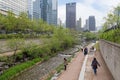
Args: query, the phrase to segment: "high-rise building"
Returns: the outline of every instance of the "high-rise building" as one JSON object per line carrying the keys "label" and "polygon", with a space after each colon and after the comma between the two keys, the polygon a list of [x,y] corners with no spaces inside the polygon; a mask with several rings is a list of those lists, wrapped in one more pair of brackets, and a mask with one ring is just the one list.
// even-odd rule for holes
{"label": "high-rise building", "polygon": [[67,3],[66,6],[66,28],[75,29],[76,29],[76,3]]}
{"label": "high-rise building", "polygon": [[56,0],[48,0],[47,3],[48,3],[47,8],[47,20],[48,24],[58,25],[57,24],[57,9],[58,3],[57,5],[58,1]]}
{"label": "high-rise building", "polygon": [[82,23],[81,25],[81,19],[80,17],[78,21],[77,19],[76,29],[77,31],[81,31],[82,28],[81,27]]}
{"label": "high-rise building", "polygon": [[57,0],[36,0],[33,5],[33,17],[36,19],[40,19],[41,17],[42,20],[47,22],[48,24],[57,25],[57,6],[58,6],[57,2],[58,4]]}
{"label": "high-rise building", "polygon": [[33,19],[37,19],[37,20],[41,18],[41,14],[40,1],[42,0],[35,0],[33,3]]}
{"label": "high-rise building", "polygon": [[[47,9],[48,3],[47,1],[49,0],[40,0],[40,4],[41,12],[41,19],[44,19],[42,20],[47,22],[47,11],[48,13]],[[50,6],[49,5],[49,7],[50,7]]]}
{"label": "high-rise building", "polygon": [[33,19],[33,0],[28,0],[28,17],[31,19]]}
{"label": "high-rise building", "polygon": [[89,19],[86,19],[86,30],[89,30]]}
{"label": "high-rise building", "polygon": [[23,12],[27,13],[28,9],[28,4],[27,6],[28,3],[27,2],[29,1],[25,0],[0,0],[0,13],[5,14],[3,15],[7,15],[7,12],[10,11],[11,11],[17,16],[21,13],[19,12]]}
{"label": "high-rise building", "polygon": [[96,26],[95,17],[93,16],[89,16],[89,20],[88,18],[89,22],[88,20],[89,24],[89,31],[95,31],[96,30]]}

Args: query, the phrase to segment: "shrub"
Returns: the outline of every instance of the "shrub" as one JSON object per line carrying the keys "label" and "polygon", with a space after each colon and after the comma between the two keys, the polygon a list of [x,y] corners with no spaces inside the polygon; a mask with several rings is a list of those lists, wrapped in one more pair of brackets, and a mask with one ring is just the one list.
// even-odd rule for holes
{"label": "shrub", "polygon": [[119,37],[120,33],[120,29],[114,29],[116,30],[111,30],[107,32],[105,32],[101,34],[100,33],[100,37],[99,35],[100,39],[104,39],[112,42],[119,43],[120,43],[120,35]]}

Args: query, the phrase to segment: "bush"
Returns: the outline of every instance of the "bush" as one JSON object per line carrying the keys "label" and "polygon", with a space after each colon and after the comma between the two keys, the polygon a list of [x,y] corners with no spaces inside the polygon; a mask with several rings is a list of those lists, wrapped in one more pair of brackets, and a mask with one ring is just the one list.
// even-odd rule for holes
{"label": "bush", "polygon": [[119,43],[120,43],[120,35],[119,37],[120,33],[120,29],[114,29],[116,30],[111,30],[107,32],[105,32],[101,34],[100,35],[100,39],[104,39],[112,42]]}
{"label": "bush", "polygon": [[23,53],[22,52],[18,52],[15,56],[16,57],[15,62],[18,62],[22,60],[23,58]]}

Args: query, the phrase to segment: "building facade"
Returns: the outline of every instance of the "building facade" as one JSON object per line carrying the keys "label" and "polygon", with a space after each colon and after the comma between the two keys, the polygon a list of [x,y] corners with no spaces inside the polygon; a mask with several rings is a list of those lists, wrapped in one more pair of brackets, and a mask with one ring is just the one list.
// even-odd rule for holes
{"label": "building facade", "polygon": [[22,12],[23,12],[27,13],[28,9],[28,1],[26,0],[0,0],[0,13],[5,14],[3,15],[7,15],[7,12],[10,11],[11,11],[17,16]]}
{"label": "building facade", "polygon": [[49,24],[56,25],[57,25],[57,9],[58,3],[57,5],[58,1],[56,0],[36,0],[33,4],[33,15],[34,19],[41,19]]}
{"label": "building facade", "polygon": [[33,19],[33,0],[28,0],[28,17],[31,19]]}
{"label": "building facade", "polygon": [[86,19],[86,29],[84,30],[89,30],[89,19]]}
{"label": "building facade", "polygon": [[77,19],[76,28],[77,29],[75,30],[80,31],[82,30],[81,26],[82,24],[81,23],[81,19],[80,17],[78,21]]}
{"label": "building facade", "polygon": [[41,18],[41,14],[40,1],[42,0],[35,0],[33,3],[33,19],[37,19],[37,20]]}
{"label": "building facade", "polygon": [[89,20],[88,18],[89,22],[88,20],[89,24],[88,22],[89,26],[89,31],[95,31],[96,30],[96,26],[95,17],[93,16],[89,16]]}
{"label": "building facade", "polygon": [[58,1],[56,0],[48,0],[47,11],[47,20],[48,24],[58,25],[57,24],[57,13],[58,7],[57,7],[58,5]]}
{"label": "building facade", "polygon": [[75,29],[76,29],[76,3],[67,3],[66,6],[66,28]]}
{"label": "building facade", "polygon": [[42,20],[47,22],[47,8],[48,2],[47,1],[49,0],[40,0],[40,4],[41,12],[41,19],[44,19]]}

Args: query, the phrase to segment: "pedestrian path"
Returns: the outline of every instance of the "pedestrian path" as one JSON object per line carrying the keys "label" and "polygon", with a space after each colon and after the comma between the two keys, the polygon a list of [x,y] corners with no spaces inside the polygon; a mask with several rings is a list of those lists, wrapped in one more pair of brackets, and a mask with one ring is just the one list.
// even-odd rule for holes
{"label": "pedestrian path", "polygon": [[[93,52],[88,52],[90,53],[86,56],[84,56],[82,52],[79,52],[69,65],[66,71],[65,71],[59,76],[57,80],[114,80],[105,63],[102,57],[100,52],[98,51],[91,51]],[[91,65],[91,63],[94,57],[96,57],[101,66],[99,68],[98,66],[98,71],[97,75],[94,75]],[[92,44],[87,47],[89,48],[94,45]]]}
{"label": "pedestrian path", "polygon": [[68,66],[66,71],[65,71],[59,76],[57,80],[78,80],[79,74],[80,71],[83,63],[84,57],[83,53],[82,52],[78,52],[76,56],[75,55],[75,59],[74,57],[73,60],[71,62]]}
{"label": "pedestrian path", "polygon": [[[95,52],[91,54],[90,52],[88,55],[88,59],[87,60],[85,73],[84,78],[83,80],[114,80],[107,67],[104,61],[100,52],[98,51]],[[98,66],[97,75],[94,75],[91,65],[91,63],[94,57],[96,57],[101,66],[99,68]]]}

